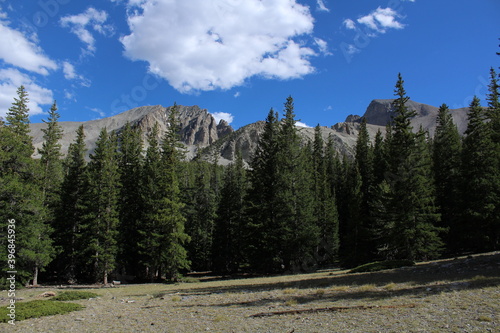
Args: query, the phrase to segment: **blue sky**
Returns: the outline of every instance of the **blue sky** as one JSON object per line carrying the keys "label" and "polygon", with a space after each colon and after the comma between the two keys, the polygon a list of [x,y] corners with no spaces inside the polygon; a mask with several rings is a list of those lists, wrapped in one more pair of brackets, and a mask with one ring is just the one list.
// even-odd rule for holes
{"label": "blue sky", "polygon": [[11,106],[17,86],[25,85],[30,95],[31,122],[41,122],[55,98],[63,121],[82,121],[111,116],[137,106],[148,105],[198,105],[220,118],[228,119],[235,128],[265,118],[271,106],[281,113],[286,96],[294,96],[297,118],[309,126],[321,125],[328,126],[344,120],[348,114],[362,114],[372,99],[392,98],[398,72],[402,73],[408,95],[415,101],[438,106],[444,102],[453,108],[466,107],[474,95],[484,98],[488,82],[489,68],[500,66],[500,58],[494,54],[500,50],[500,0],[442,0],[438,1],[414,0],[357,1],[335,0],[104,0],[96,1],[58,0],[16,1],[0,0],[0,117]]}

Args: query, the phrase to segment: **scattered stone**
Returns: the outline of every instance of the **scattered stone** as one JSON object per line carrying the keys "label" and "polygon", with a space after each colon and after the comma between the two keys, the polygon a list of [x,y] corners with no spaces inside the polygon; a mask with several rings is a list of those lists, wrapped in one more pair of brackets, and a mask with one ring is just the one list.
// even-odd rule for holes
{"label": "scattered stone", "polygon": [[55,292],[47,291],[49,292],[45,292],[39,295],[41,297],[51,297],[56,296],[56,293]]}

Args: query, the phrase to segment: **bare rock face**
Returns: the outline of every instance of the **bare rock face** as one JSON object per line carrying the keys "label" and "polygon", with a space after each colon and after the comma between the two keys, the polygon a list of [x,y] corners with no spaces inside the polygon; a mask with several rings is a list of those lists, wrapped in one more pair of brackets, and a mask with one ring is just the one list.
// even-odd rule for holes
{"label": "bare rock face", "polygon": [[[104,126],[109,132],[114,131],[120,132],[127,122],[134,126],[138,126],[142,130],[144,142],[146,142],[147,135],[153,128],[157,122],[159,126],[159,137],[163,136],[168,127],[167,120],[172,107],[165,107],[158,105],[138,107],[114,116],[102,119],[85,122],[59,122],[63,130],[63,137],[61,140],[63,154],[66,154],[70,143],[74,142],[76,135],[76,131],[80,125],[84,125],[84,130],[86,137],[85,139],[89,154],[95,149],[95,143],[101,130]],[[216,124],[214,118],[210,115],[206,109],[202,109],[197,106],[178,106],[180,126],[180,131],[181,141],[188,147],[189,157],[196,153],[197,149],[206,147],[212,144],[223,136],[231,133],[235,130],[226,122],[222,121]],[[31,124],[31,133],[35,147],[40,148],[43,142],[43,132],[40,130],[46,126],[43,122],[39,124]]]}
{"label": "bare rock face", "polygon": [[[417,131],[421,125],[424,130],[428,130],[432,137],[434,134],[437,123],[436,121],[439,108],[429,105],[416,102],[409,100],[405,105],[411,110],[416,111],[416,116],[412,119],[411,123],[415,131]],[[371,102],[364,115],[368,124],[383,126],[389,123],[394,115],[394,110],[392,106],[394,99],[376,99]],[[450,109],[454,122],[457,126],[460,133],[462,134],[465,132],[467,125],[467,118],[468,108]]]}

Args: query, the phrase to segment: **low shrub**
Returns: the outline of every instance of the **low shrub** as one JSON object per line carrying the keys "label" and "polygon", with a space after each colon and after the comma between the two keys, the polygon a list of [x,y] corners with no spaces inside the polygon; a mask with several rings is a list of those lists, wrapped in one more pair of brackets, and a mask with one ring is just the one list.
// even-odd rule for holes
{"label": "low shrub", "polygon": [[365,264],[357,267],[350,270],[350,273],[371,272],[374,272],[383,270],[415,265],[414,261],[408,260],[394,260],[390,261],[382,261]]}
{"label": "low shrub", "polygon": [[71,301],[85,299],[94,298],[100,296],[97,294],[92,292],[82,291],[64,291],[51,299],[51,300],[56,301]]}
{"label": "low shrub", "polygon": [[[34,300],[36,301],[22,302],[16,302],[15,307],[15,321],[25,320],[26,319],[61,314],[79,310],[84,308],[81,304],[72,303],[54,302],[50,300]],[[0,322],[7,322],[12,319],[8,315],[11,310],[4,306],[0,308]]]}

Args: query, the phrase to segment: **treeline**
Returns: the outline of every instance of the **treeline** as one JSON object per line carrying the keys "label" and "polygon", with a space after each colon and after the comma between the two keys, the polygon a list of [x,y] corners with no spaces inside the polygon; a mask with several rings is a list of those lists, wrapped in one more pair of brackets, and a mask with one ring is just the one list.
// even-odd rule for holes
{"label": "treeline", "polygon": [[15,267],[22,282],[38,284],[38,273],[44,271],[43,279],[64,282],[104,282],[117,277],[137,281],[179,280],[183,273],[191,271],[212,271],[219,274],[303,272],[333,266],[351,267],[374,260],[397,259],[424,260],[463,253],[498,250],[500,243],[500,109],[498,76],[491,68],[487,108],[475,97],[470,106],[466,135],[461,138],[446,105],[440,106],[434,138],[422,129],[415,131],[409,122],[416,113],[405,106],[408,99],[401,74],[395,86],[394,117],[384,133],[379,131],[373,141],[369,136],[365,121],[361,121],[354,159],[337,155],[333,138],[324,139],[318,124],[313,141],[304,143],[297,130],[292,96],[286,99],[282,117],[271,108],[250,166],[246,169],[240,153],[228,167],[218,166],[216,152],[211,163],[198,159],[185,163],[179,132],[176,107],[169,113],[167,132],[159,139],[157,126],[148,134],[147,145],[143,145],[141,132],[129,124],[118,133],[102,130],[90,159],[86,161],[85,132],[81,126],[64,159],[59,142],[62,135],[55,101],[50,111],[39,160],[31,159],[34,149],[30,138],[26,90],[22,86],[0,129],[0,214],[2,229],[0,260],[7,271],[8,245],[14,243],[7,236],[7,221],[15,219]]}

